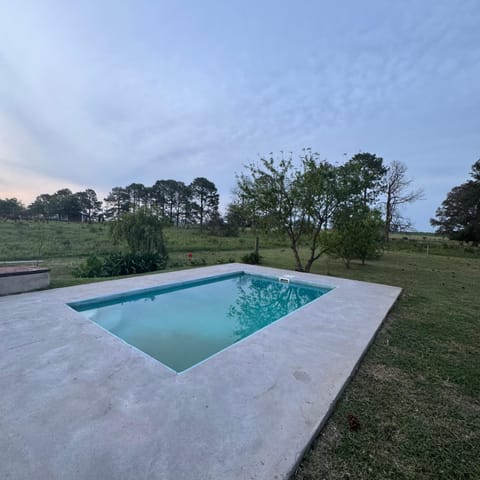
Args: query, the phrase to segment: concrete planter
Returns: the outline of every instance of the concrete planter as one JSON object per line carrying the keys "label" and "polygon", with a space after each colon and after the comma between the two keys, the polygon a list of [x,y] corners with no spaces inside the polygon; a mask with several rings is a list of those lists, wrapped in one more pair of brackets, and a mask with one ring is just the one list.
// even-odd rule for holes
{"label": "concrete planter", "polygon": [[14,267],[6,267],[0,268],[0,296],[32,291],[47,288],[50,284],[50,270],[46,268],[25,266],[18,266]]}

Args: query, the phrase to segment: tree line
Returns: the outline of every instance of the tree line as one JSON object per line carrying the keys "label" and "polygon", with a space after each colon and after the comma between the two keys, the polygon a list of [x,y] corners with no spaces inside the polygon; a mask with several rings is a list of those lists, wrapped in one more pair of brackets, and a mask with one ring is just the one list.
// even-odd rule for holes
{"label": "tree line", "polygon": [[[237,177],[236,199],[228,208],[227,219],[260,230],[283,232],[288,237],[297,270],[309,272],[313,263],[324,253],[328,252],[344,259],[348,267],[352,258],[359,258],[364,262],[367,258],[375,256],[378,249],[384,242],[388,242],[390,232],[402,230],[410,226],[410,221],[401,214],[401,206],[423,197],[422,189],[410,189],[412,180],[407,177],[406,165],[395,161],[386,166],[382,157],[367,152],[359,153],[340,166],[321,159],[319,154],[305,148],[299,162],[295,162],[292,156],[275,158],[273,154],[247,167],[247,171]],[[307,259],[301,257],[301,248],[307,246]]]}
{"label": "tree line", "polygon": [[162,220],[174,225],[184,225],[197,224],[201,226],[218,218],[219,197],[216,185],[205,177],[197,177],[189,185],[172,179],[156,181],[152,186],[146,186],[140,183],[133,183],[125,187],[119,186],[113,187],[103,202],[99,200],[95,191],[91,189],[74,193],[68,188],[61,189],[52,194],[39,194],[34,201],[26,207],[16,198],[0,199],[0,218],[9,219],[31,218],[36,219],[72,221],[99,221],[119,218],[123,214],[129,212],[134,213],[140,209],[146,209]]}
{"label": "tree line", "polygon": [[38,195],[34,201],[26,207],[16,198],[12,198],[0,199],[0,218],[17,220],[18,219],[64,220],[66,221],[97,220],[101,210],[102,202],[98,200],[96,192],[92,189],[74,193],[69,188],[65,188],[59,190],[53,194],[46,193]]}
{"label": "tree line", "polygon": [[204,177],[197,177],[188,186],[183,182],[170,179],[156,181],[152,186],[148,187],[138,183],[133,183],[126,187],[114,187],[105,199],[105,218],[118,218],[122,213],[129,212],[135,213],[139,208],[146,208],[160,218],[165,219],[168,223],[178,226],[198,223],[202,227],[206,223],[216,218],[219,214],[219,195],[215,184],[211,181]]}
{"label": "tree line", "polygon": [[[397,160],[385,165],[383,158],[368,152],[358,153],[343,164],[332,164],[307,147],[297,163],[292,156],[275,158],[273,154],[247,166],[245,172],[238,175],[234,201],[229,204],[224,219],[219,214],[219,197],[216,185],[205,177],[197,177],[189,185],[172,179],[158,180],[151,186],[133,183],[125,187],[113,187],[102,203],[93,189],[74,193],[66,187],[52,194],[40,194],[27,208],[16,198],[0,199],[0,218],[7,219],[29,218],[33,219],[77,221],[98,221],[122,218],[124,214],[142,211],[172,225],[208,224],[218,231],[227,229],[231,232],[243,227],[258,231],[281,232],[288,237],[298,270],[310,271],[312,265],[325,251],[342,258],[348,263],[353,258],[365,259],[374,255],[378,246],[389,242],[390,232],[410,230],[411,222],[402,215],[401,207],[423,197],[422,189],[411,189],[412,181],[407,175],[407,167]],[[480,243],[480,159],[472,165],[471,179],[451,190],[431,221],[437,232],[456,240]],[[306,260],[301,260],[299,248],[307,244],[309,253]],[[258,243],[253,258],[258,258]]]}
{"label": "tree line", "polygon": [[[295,260],[296,270],[309,272],[313,263],[324,253],[342,258],[348,267],[353,258],[365,260],[376,256],[380,248],[387,243],[391,232],[408,230],[412,225],[402,214],[401,207],[423,197],[423,190],[411,188],[412,181],[407,175],[407,167],[396,160],[387,165],[382,158],[373,153],[360,152],[342,164],[332,164],[307,147],[298,160],[282,154],[276,158],[273,154],[247,166],[245,171],[238,175],[234,200],[229,204],[224,219],[219,215],[219,197],[216,185],[205,177],[197,177],[189,184],[171,179],[157,181],[149,187],[139,183],[113,187],[102,203],[93,189],[75,193],[65,188],[51,194],[41,194],[26,208],[16,199],[0,200],[0,217],[9,218],[27,217],[50,220],[85,221],[120,220],[144,212],[162,222],[177,226],[197,224],[202,228],[207,225],[212,232],[227,235],[235,234],[241,228],[249,228],[257,232],[263,231],[272,234],[279,231],[288,238]],[[259,261],[258,242],[250,257],[253,262]],[[305,246],[308,253],[305,259]]]}

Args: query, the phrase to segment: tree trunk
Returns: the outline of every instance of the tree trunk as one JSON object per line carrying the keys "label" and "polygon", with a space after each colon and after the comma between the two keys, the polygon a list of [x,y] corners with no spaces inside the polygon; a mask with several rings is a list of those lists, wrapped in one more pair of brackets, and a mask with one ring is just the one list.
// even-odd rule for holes
{"label": "tree trunk", "polygon": [[387,244],[388,247],[390,238],[389,237],[393,215],[393,211],[391,186],[389,185],[388,187],[387,194],[385,218],[385,222],[384,239],[386,246]]}
{"label": "tree trunk", "polygon": [[294,255],[296,267],[295,268],[296,271],[303,272],[304,270],[298,251],[296,243],[292,242],[291,247],[292,250]]}
{"label": "tree trunk", "polygon": [[321,224],[320,227],[316,230],[312,239],[312,241],[310,249],[310,258],[307,260],[304,271],[308,273],[311,269],[311,267],[315,261],[319,258],[320,254],[316,256],[316,251],[318,246],[317,243],[321,228]]}

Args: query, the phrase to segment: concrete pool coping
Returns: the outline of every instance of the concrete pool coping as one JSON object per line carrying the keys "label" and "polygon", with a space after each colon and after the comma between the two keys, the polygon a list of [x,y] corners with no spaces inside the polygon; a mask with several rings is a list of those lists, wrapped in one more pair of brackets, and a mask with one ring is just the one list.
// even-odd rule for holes
{"label": "concrete pool coping", "polygon": [[[221,265],[90,284],[0,298],[0,389],[2,396],[0,407],[0,472],[5,478],[94,479],[131,479],[144,478],[167,480],[288,479],[295,468],[305,449],[321,427],[401,290],[395,287],[241,264]],[[293,279],[336,288],[317,300],[181,374],[176,374],[157,361],[113,336],[68,307],[65,303],[236,271],[274,276],[292,275]]]}
{"label": "concrete pool coping", "polygon": [[29,266],[21,265],[19,266],[0,266],[0,296],[22,293],[47,288],[50,284],[50,269],[36,266]]}

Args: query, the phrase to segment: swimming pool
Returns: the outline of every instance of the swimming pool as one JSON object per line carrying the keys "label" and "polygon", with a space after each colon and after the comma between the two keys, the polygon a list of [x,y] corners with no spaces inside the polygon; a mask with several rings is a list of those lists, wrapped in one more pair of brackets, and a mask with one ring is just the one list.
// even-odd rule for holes
{"label": "swimming pool", "polygon": [[183,282],[150,289],[72,303],[68,305],[121,339],[156,359],[176,372],[182,372],[186,370],[327,293],[330,289],[299,282],[283,281],[279,279],[239,272],[199,280]]}

